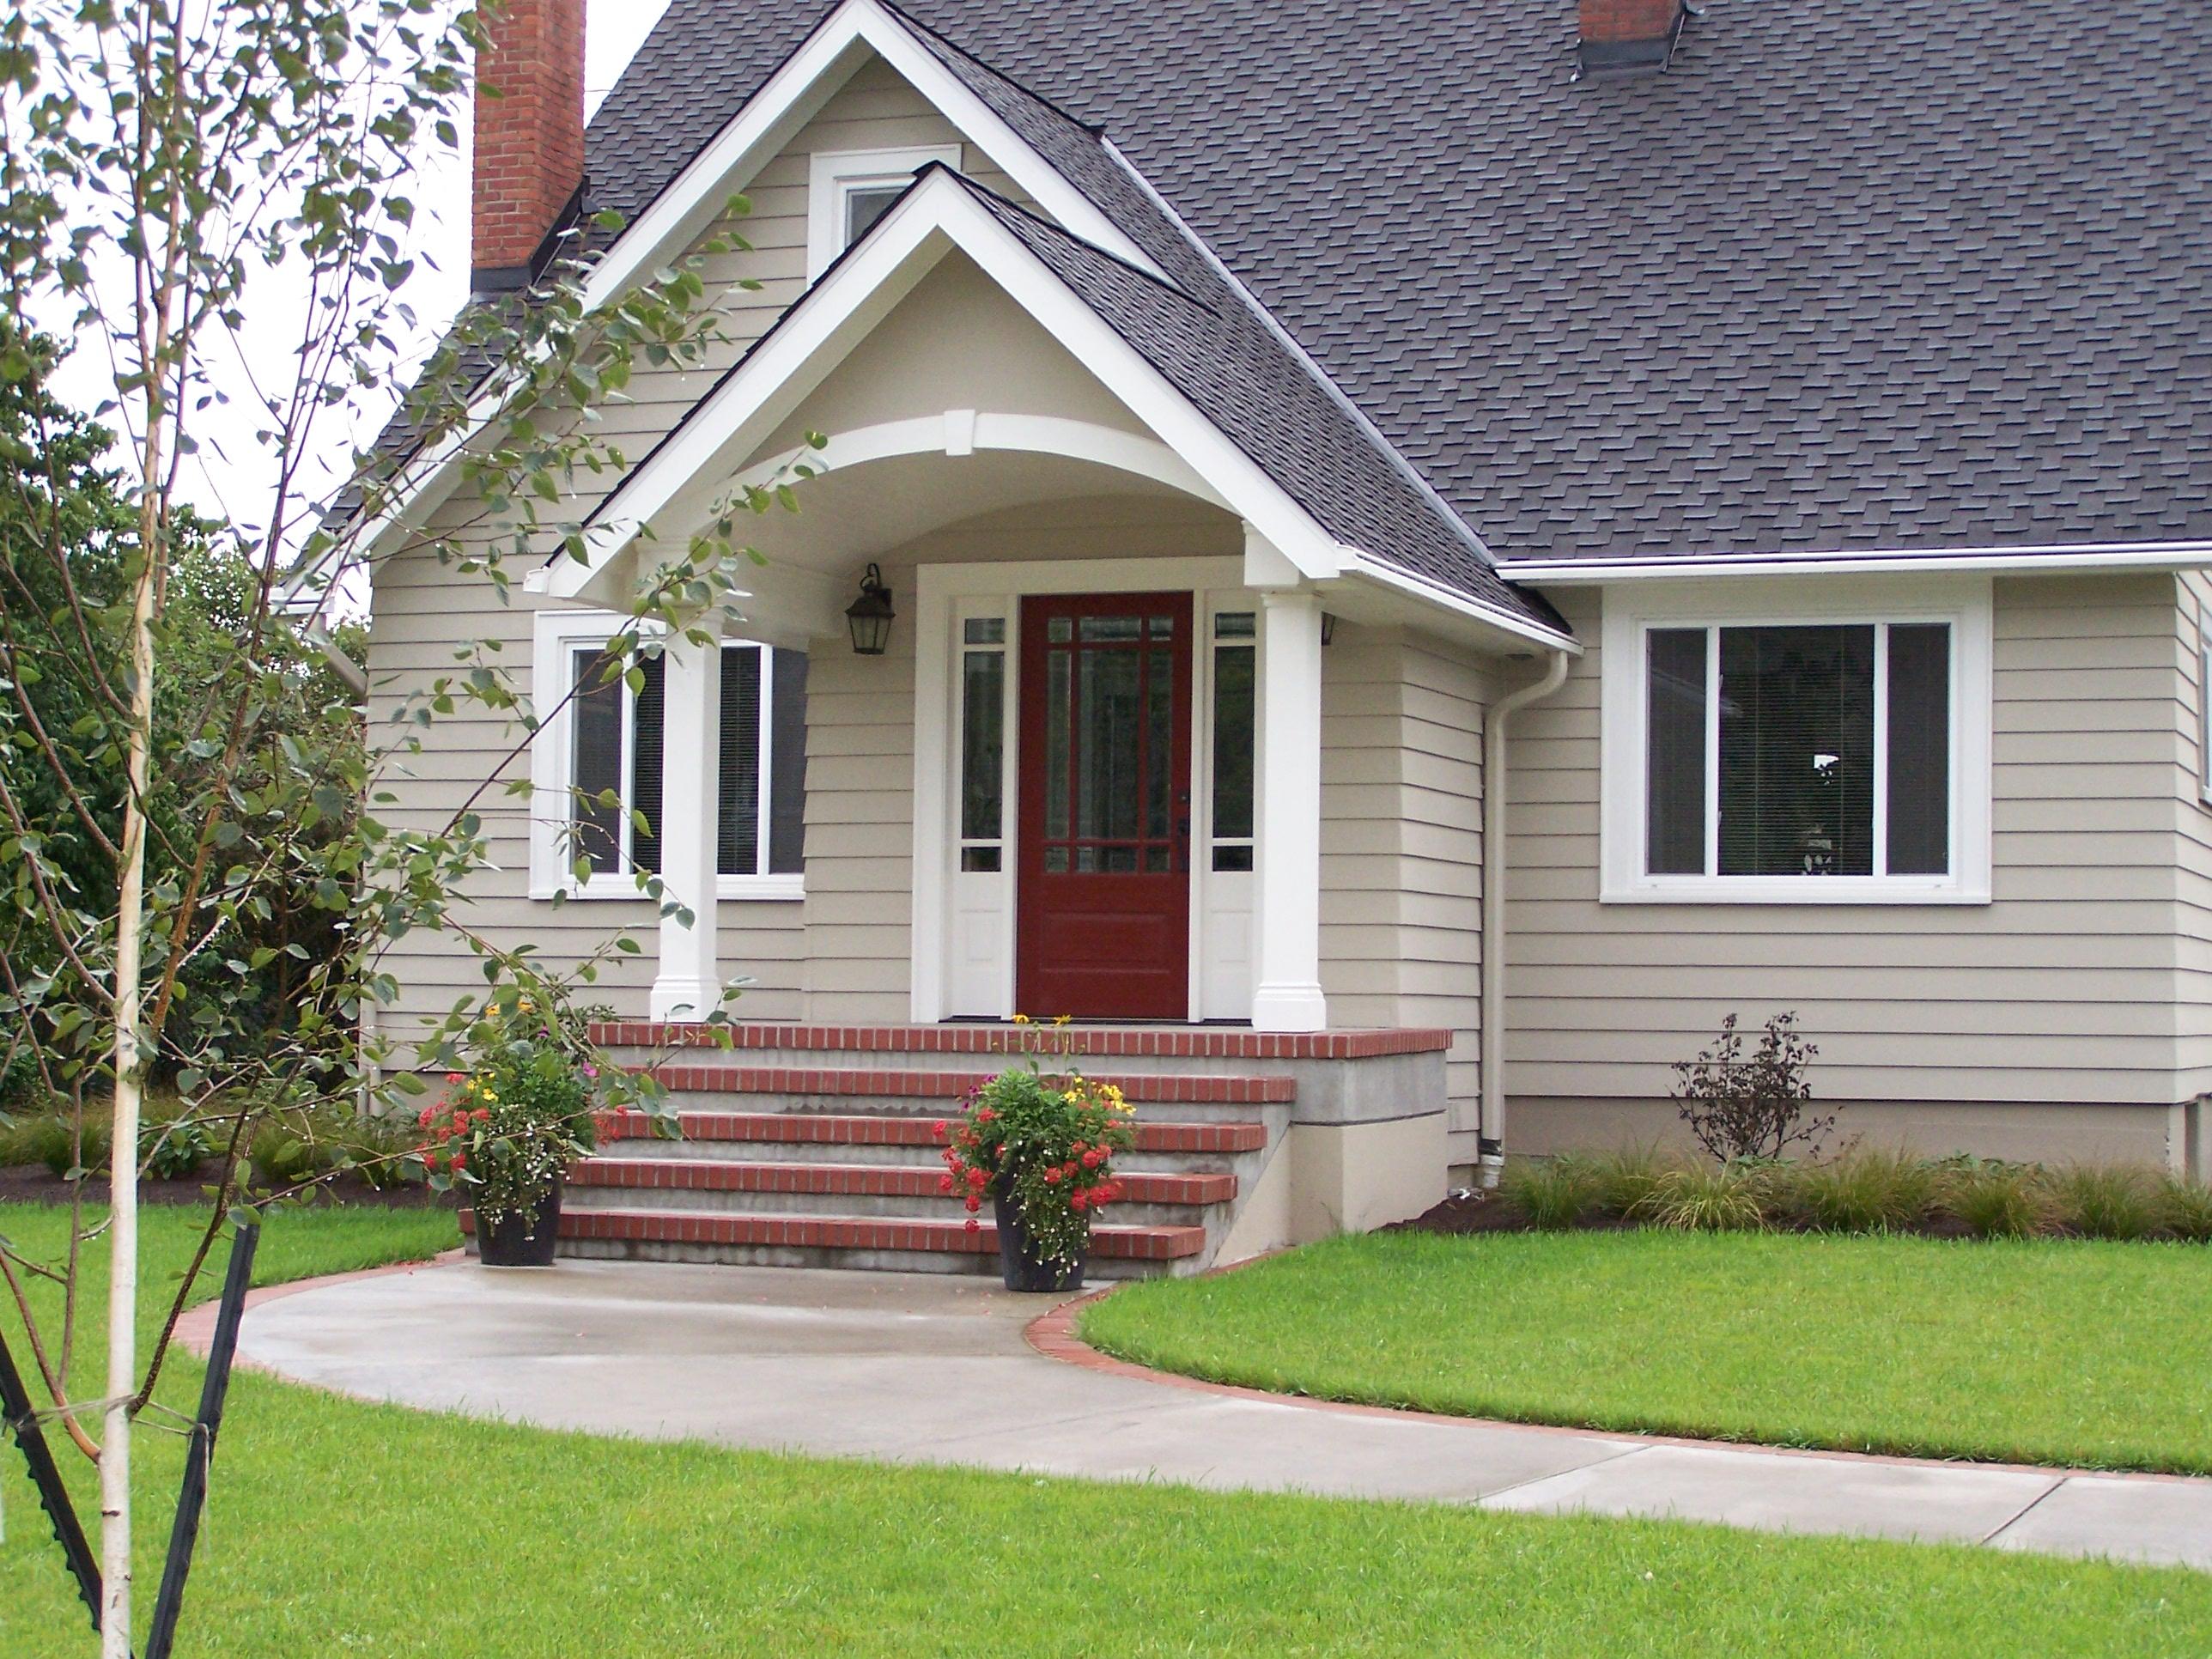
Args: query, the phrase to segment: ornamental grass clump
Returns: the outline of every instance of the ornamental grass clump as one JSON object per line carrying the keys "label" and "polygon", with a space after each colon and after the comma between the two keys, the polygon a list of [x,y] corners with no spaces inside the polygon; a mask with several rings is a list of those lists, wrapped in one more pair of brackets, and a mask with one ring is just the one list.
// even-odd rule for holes
{"label": "ornamental grass clump", "polygon": [[2157,1197],[2164,1231],[2178,1239],[2195,1243],[2212,1243],[2212,1187],[2164,1171],[2160,1176]]}
{"label": "ornamental grass clump", "polygon": [[1574,1228],[1591,1208],[1595,1186],[1588,1160],[1569,1156],[1541,1159],[1523,1159],[1508,1163],[1499,1179],[1500,1194],[1537,1230],[1560,1231]]}
{"label": "ornamental grass clump", "polygon": [[959,1194],[969,1214],[968,1230],[977,1231],[985,1200],[1003,1198],[1018,1215],[1036,1261],[1072,1271],[1087,1250],[1091,1223],[1123,1193],[1112,1161],[1133,1144],[1133,1109],[1117,1088],[1072,1072],[1046,1074],[1033,1065],[1000,1073],[973,1091],[957,1123],[939,1120],[934,1127],[945,1146],[940,1191]]}
{"label": "ornamental grass clump", "polygon": [[1976,1237],[1985,1238],[2021,1238],[2033,1235],[2045,1227],[2051,1207],[2039,1172],[2030,1166],[1968,1160],[1948,1170],[1942,1206]]}
{"label": "ornamental grass clump", "polygon": [[1624,1220],[1635,1216],[1666,1176],[1686,1166],[1680,1158],[1651,1144],[1611,1150],[1587,1159],[1592,1207],[1599,1216]]}
{"label": "ornamental grass clump", "polygon": [[2159,1231],[2162,1218],[2157,1189],[2141,1170],[2124,1165],[2102,1166],[2076,1165],[2061,1170],[2048,1179],[2056,1218],[2062,1226],[2084,1237],[2116,1240],[2139,1240]]}
{"label": "ornamental grass clump", "polygon": [[1846,1232],[1889,1231],[1909,1228],[1924,1220],[1936,1204],[1940,1185],[1940,1168],[1928,1160],[1905,1152],[1854,1146],[1829,1162],[1796,1166],[1778,1198],[1778,1205],[1802,1224],[1820,1231]]}
{"label": "ornamental grass clump", "polygon": [[1765,1224],[1770,1170],[1766,1165],[1736,1161],[1720,1164],[1682,1167],[1664,1171],[1632,1212],[1632,1217],[1661,1227],[1689,1231],[1745,1231],[1762,1230]]}

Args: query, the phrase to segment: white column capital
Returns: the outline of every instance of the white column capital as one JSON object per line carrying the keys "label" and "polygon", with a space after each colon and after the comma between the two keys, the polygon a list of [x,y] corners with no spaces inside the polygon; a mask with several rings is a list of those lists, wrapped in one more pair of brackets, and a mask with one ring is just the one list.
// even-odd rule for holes
{"label": "white column capital", "polygon": [[722,988],[718,960],[718,828],[721,678],[720,645],[699,646],[680,638],[671,640],[664,654],[660,873],[665,890],[663,902],[681,905],[693,913],[690,926],[677,914],[663,915],[659,927],[658,969],[648,1003],[652,1019],[702,1024],[720,1007]]}
{"label": "white column capital", "polygon": [[1326,1029],[1326,1003],[1319,981],[1322,623],[1319,597],[1309,589],[1263,592],[1260,665],[1260,809],[1256,842],[1258,949],[1252,1023],[1261,1030],[1306,1031]]}

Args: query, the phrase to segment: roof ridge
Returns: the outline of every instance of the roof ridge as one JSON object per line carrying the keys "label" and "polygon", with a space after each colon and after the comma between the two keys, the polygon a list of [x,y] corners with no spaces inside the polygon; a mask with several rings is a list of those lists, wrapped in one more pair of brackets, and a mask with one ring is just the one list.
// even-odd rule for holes
{"label": "roof ridge", "polygon": [[878,4],[927,40],[939,45],[1093,137],[1103,142],[1106,130],[1103,125],[1084,120],[1056,100],[1010,75],[890,0],[875,0]]}
{"label": "roof ridge", "polygon": [[1148,283],[1160,289],[1212,317],[1219,318],[1223,313],[1181,285],[1079,236],[1029,207],[996,191],[941,161],[933,160],[916,173],[917,180],[933,172],[945,172],[965,190],[989,205],[1023,217],[1049,235],[1064,240],[1092,257],[1109,262]]}

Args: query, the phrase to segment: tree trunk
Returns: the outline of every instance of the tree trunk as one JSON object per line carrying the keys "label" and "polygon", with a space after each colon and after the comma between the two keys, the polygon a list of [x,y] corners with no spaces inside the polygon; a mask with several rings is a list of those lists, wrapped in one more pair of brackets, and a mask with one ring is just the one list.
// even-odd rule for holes
{"label": "tree trunk", "polygon": [[[137,1152],[142,1100],[143,957],[146,812],[154,691],[151,625],[161,555],[161,529],[149,486],[142,515],[141,559],[132,616],[132,683],[116,945],[113,1136],[111,1146],[111,1243],[106,1398],[100,1468],[103,1600],[101,1659],[131,1659],[131,1401],[137,1391],[135,1323],[137,1281]],[[158,460],[159,448],[149,428],[149,460]]]}

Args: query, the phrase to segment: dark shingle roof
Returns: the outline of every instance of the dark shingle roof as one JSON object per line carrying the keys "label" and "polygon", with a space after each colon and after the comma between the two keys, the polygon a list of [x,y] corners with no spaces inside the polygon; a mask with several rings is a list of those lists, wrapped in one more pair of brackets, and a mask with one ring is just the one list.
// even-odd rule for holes
{"label": "dark shingle roof", "polygon": [[[902,9],[957,47],[945,59],[1187,287],[1202,279],[1123,216],[1078,123],[1100,129],[1502,556],[2212,538],[2212,303],[2204,278],[2212,218],[2212,37],[2197,7],[2145,0],[2062,9],[1953,0],[1709,0],[1664,75],[1573,82],[1573,0],[902,0]],[[593,122],[587,144],[594,209],[641,210],[827,12],[823,0],[676,0]]]}

